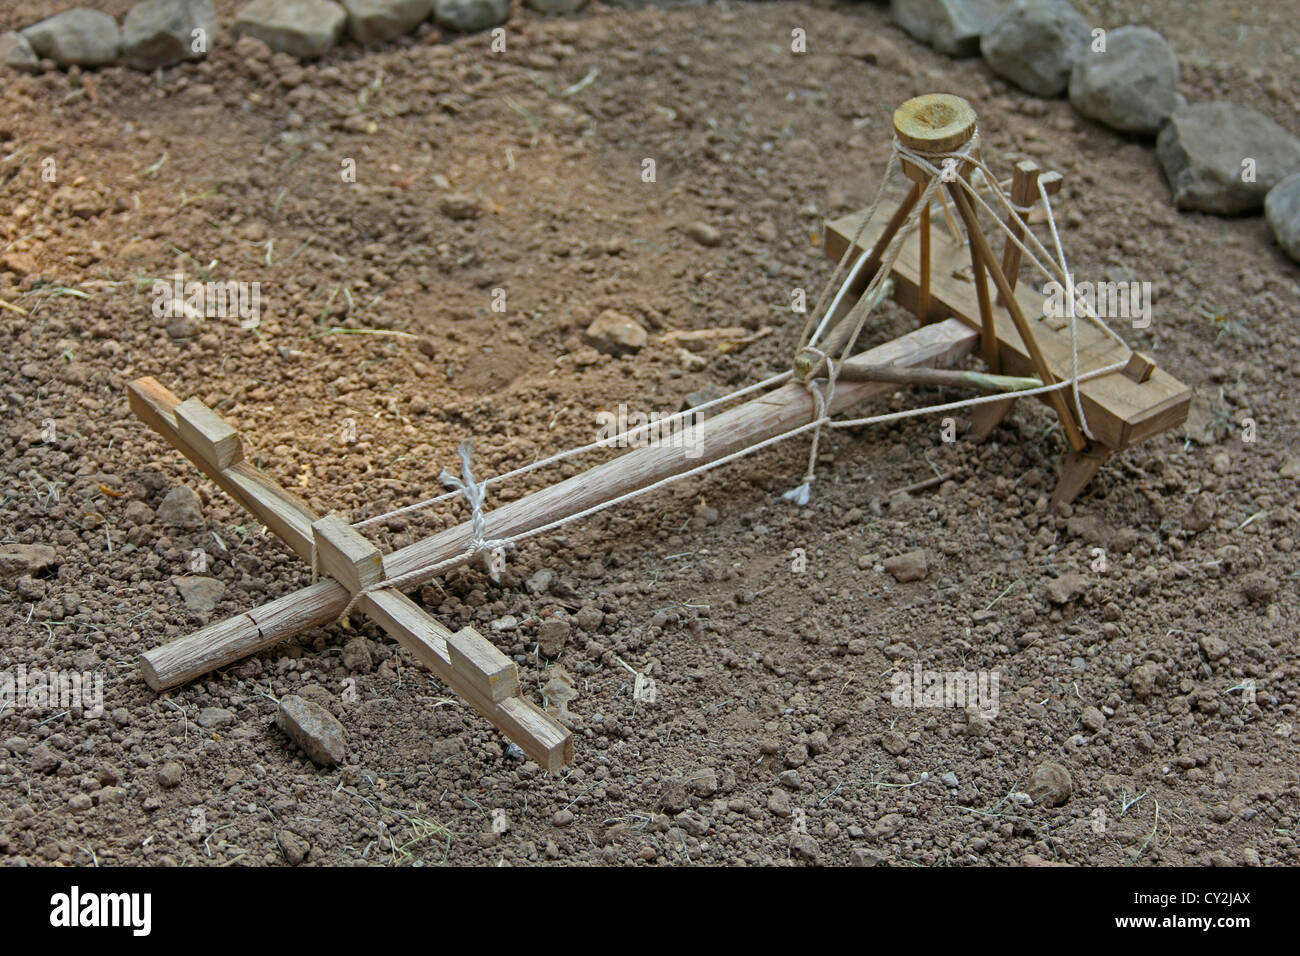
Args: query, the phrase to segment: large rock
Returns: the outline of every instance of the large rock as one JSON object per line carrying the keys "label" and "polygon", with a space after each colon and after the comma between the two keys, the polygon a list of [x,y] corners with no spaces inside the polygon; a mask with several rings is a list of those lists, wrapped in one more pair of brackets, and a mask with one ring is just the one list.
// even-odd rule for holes
{"label": "large rock", "polygon": [[1127,26],[1108,32],[1104,52],[1093,52],[1091,46],[1074,66],[1069,81],[1069,99],[1074,108],[1084,116],[1125,132],[1155,134],[1177,106],[1178,60],[1172,48],[1161,34],[1147,27]]}
{"label": "large rock", "polygon": [[121,49],[121,35],[116,20],[102,12],[81,8],[61,12],[20,32],[38,56],[51,58],[60,65],[90,67],[107,65],[116,61]]}
{"label": "large rock", "polygon": [[323,766],[333,766],[341,764],[346,754],[346,737],[343,727],[329,711],[317,704],[294,695],[282,697],[276,719],[276,725],[298,744],[312,761]]}
{"label": "large rock", "polygon": [[55,549],[47,545],[35,544],[20,544],[14,543],[0,547],[0,576],[9,577],[27,574],[37,576],[58,565],[58,558]]}
{"label": "large rock", "polygon": [[525,5],[538,12],[548,15],[559,15],[573,13],[586,6],[588,0],[524,0]]}
{"label": "large rock", "polygon": [[434,18],[439,26],[463,33],[482,31],[505,23],[509,14],[509,0],[434,0]]}
{"label": "large rock", "polygon": [[362,44],[387,42],[408,33],[430,16],[433,10],[433,0],[340,0],[348,15],[348,32],[353,39]]}
{"label": "large rock", "polygon": [[[212,0],[144,0],[129,11],[123,23],[123,57],[128,66],[146,71],[190,60],[202,59],[212,48],[219,29],[219,22]],[[195,30],[203,30],[202,37],[195,37]]]}
{"label": "large rock", "polygon": [[190,611],[199,614],[206,614],[212,612],[225,593],[226,585],[219,580],[208,576],[188,575],[186,576],[173,576],[171,580],[181,595],[183,602]]}
{"label": "large rock", "polygon": [[1007,6],[1008,0],[891,0],[891,16],[900,27],[916,39],[950,56],[959,57],[973,56],[979,53],[981,37]]}
{"label": "large rock", "polygon": [[1073,66],[1088,52],[1091,34],[1088,24],[1066,0],[1017,0],[992,25],[982,37],[981,50],[990,67],[994,72],[1028,92],[1042,97],[1055,97],[1066,91]]}
{"label": "large rock", "polygon": [[340,38],[348,16],[341,6],[331,0],[252,0],[238,15],[231,32],[236,38],[246,35],[260,40],[274,51],[283,52],[304,60],[318,58],[335,45]]}
{"label": "large rock", "polygon": [[1237,215],[1259,209],[1270,190],[1291,174],[1300,171],[1300,141],[1266,116],[1251,109],[1224,101],[1194,104],[1175,111],[1160,132],[1156,146],[1157,156],[1172,190],[1176,207],[1224,215]]}
{"label": "large rock", "polygon": [[8,31],[0,35],[0,62],[13,69],[30,73],[39,73],[41,69],[39,58],[33,50],[28,40],[16,31]]}
{"label": "large rock", "polygon": [[1300,263],[1300,171],[1289,176],[1270,190],[1266,197],[1265,206],[1265,213],[1277,242],[1290,257]]}

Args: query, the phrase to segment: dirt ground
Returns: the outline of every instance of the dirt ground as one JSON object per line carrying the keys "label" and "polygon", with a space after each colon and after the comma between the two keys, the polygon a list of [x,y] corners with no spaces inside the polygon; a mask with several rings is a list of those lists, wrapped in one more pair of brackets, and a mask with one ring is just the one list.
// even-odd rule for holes
{"label": "dirt ground", "polygon": [[[879,4],[726,3],[681,10],[605,8],[551,22],[517,9],[501,55],[483,37],[439,38],[435,30],[376,50],[345,46],[309,66],[221,41],[208,61],[147,76],[124,69],[2,77],[0,300],[0,366],[0,543],[50,544],[58,566],[36,578],[0,580],[3,666],[101,672],[104,716],[6,710],[0,721],[0,861],[11,864],[768,864],[1013,865],[1037,859],[1075,864],[1295,864],[1297,856],[1297,443],[1300,271],[1272,242],[1265,222],[1176,213],[1151,148],[1009,88],[978,61],[950,61],[893,29]],[[575,765],[555,777],[511,756],[503,737],[371,624],[323,628],[162,696],[148,690],[136,669],[139,652],[306,585],[310,570],[129,413],[124,383],[146,374],[213,407],[243,431],[252,459],[319,509],[363,518],[435,493],[461,439],[473,438],[481,475],[594,439],[600,409],[671,412],[695,389],[740,387],[788,367],[802,321],[790,312],[791,289],[819,290],[833,269],[820,250],[821,222],[866,204],[886,164],[893,107],[930,90],[961,92],[979,110],[985,158],[1004,170],[1026,155],[1062,172],[1065,240],[1077,276],[1154,281],[1155,321],[1126,337],[1197,390],[1191,424],[1125,453],[1063,514],[1046,507],[1063,441],[1047,408],[1022,402],[988,443],[944,443],[932,418],[828,435],[810,507],[780,500],[802,475],[808,445],[796,441],[518,548],[499,587],[478,570],[460,569],[417,595],[450,628],[472,624],[515,658],[530,696],[562,669],[574,680]],[[1232,98],[1295,130],[1300,88],[1291,4],[1270,0],[1240,14],[1214,2],[1078,3],[1093,24],[1150,23],[1180,50],[1187,99]],[[154,318],[152,281],[173,274],[263,283],[261,325]],[[999,714],[891,706],[892,673],[997,670]],[[292,692],[326,704],[349,734],[345,766],[320,770],[275,728],[276,699]],[[634,357],[596,356],[581,333],[606,308],[643,323],[651,342]],[[212,613],[189,612],[174,585],[199,549],[225,590]],[[202,526],[172,528],[153,513],[168,491],[184,484],[203,497]],[[1045,761],[1062,765],[1072,779],[1059,804],[1016,802]],[[731,326],[762,333],[684,353],[665,333]],[[582,617],[557,658],[539,653],[536,625],[552,616]],[[387,521],[374,540],[394,549],[442,525],[431,516]],[[897,584],[882,562],[918,548],[929,555],[925,579]],[[24,25],[61,8],[46,0],[19,0],[0,13],[0,29]],[[890,304],[870,335],[880,342],[907,332],[915,320]],[[509,500],[577,468],[531,474],[490,500]],[[635,701],[624,664],[656,679],[657,700]],[[1055,604],[1048,586],[1069,573],[1085,576],[1077,597]],[[898,391],[880,410],[957,396]],[[938,473],[948,480],[913,497],[890,493]],[[790,53],[793,28],[807,30],[808,54]],[[121,16],[130,0],[88,4]]]}

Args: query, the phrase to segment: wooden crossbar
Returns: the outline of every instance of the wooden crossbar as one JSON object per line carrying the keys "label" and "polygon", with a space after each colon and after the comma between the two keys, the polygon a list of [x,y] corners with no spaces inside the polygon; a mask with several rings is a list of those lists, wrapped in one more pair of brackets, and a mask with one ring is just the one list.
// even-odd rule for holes
{"label": "wooden crossbar", "polygon": [[[554,773],[574,759],[572,733],[522,695],[516,665],[472,627],[452,633],[399,591],[380,587],[386,578],[381,551],[336,513],[317,519],[307,505],[242,459],[242,444],[236,430],[196,399],[183,402],[151,377],[129,383],[129,403],[139,416],[273,531],[283,529],[285,542],[329,577],[306,590],[308,601],[278,601],[220,623],[215,631],[208,629],[141,655],[141,673],[154,690],[174,685],[261,649],[265,633],[287,626],[298,630],[330,622],[360,593],[357,606],[544,768]],[[213,664],[213,648],[220,648],[220,663]]]}

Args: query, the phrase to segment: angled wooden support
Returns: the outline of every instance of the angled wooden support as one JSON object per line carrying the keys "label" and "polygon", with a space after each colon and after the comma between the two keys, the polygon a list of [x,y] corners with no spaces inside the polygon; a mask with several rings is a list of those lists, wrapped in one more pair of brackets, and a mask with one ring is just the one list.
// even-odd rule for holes
{"label": "angled wooden support", "polygon": [[1058,481],[1051,498],[1051,504],[1056,505],[1070,503],[1077,497],[1099,471],[1112,454],[1111,449],[1091,442],[1088,447],[1080,451],[1068,451],[1063,456]]}

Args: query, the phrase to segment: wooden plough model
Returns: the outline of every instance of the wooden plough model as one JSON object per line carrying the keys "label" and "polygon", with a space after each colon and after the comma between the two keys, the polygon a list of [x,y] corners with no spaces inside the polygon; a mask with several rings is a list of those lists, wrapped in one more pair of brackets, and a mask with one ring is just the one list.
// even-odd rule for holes
{"label": "wooden plough model", "polygon": [[[936,94],[911,100],[895,113],[895,159],[914,184],[898,210],[884,223],[862,213],[827,225],[827,252],[841,261],[827,292],[839,290],[827,310],[815,309],[789,372],[709,404],[717,404],[774,385],[763,394],[699,423],[689,444],[661,442],[633,450],[544,489],[487,511],[481,505],[486,484],[474,482],[465,453],[464,481],[450,479],[472,505],[474,518],[385,555],[340,515],[321,516],[243,459],[239,433],[197,400],[182,401],[152,378],[139,379],[127,387],[133,411],[324,576],[308,587],[142,654],[142,676],[155,691],[171,688],[352,612],[372,619],[540,765],[553,772],[574,759],[571,732],[522,695],[515,663],[471,627],[452,633],[403,593],[472,558],[801,434],[837,427],[968,405],[973,409],[975,438],[987,436],[1015,400],[1002,394],[844,423],[831,417],[906,382],[1020,391],[1039,396],[1055,409],[1069,444],[1055,498],[1069,502],[1111,454],[1177,425],[1186,418],[1191,390],[1099,329],[1045,320],[1042,294],[1015,285],[1027,229],[1023,217],[1037,189],[1043,201],[1060,179],[1022,162],[1014,173],[1007,245],[999,263],[979,226],[972,172],[980,168],[974,113],[961,98]],[[890,293],[923,324],[907,334],[856,355],[851,350],[870,308]],[[931,200],[946,190],[970,240],[966,244],[930,224]],[[989,373],[931,369],[954,364],[978,349]],[[995,303],[986,284],[990,277],[999,295]],[[970,280],[959,278],[969,262]]]}

